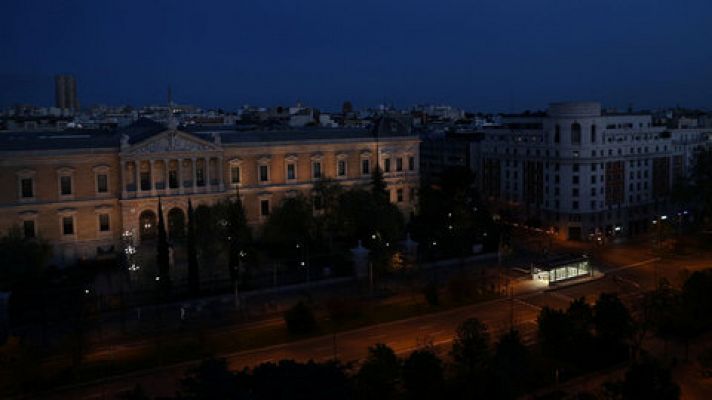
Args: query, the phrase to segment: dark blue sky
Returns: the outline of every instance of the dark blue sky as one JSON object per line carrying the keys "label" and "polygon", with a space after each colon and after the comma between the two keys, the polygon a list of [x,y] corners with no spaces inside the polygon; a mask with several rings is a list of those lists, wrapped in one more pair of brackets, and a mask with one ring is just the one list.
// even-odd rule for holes
{"label": "dark blue sky", "polygon": [[599,100],[609,105],[624,107],[631,103],[637,108],[677,105],[712,108],[712,0],[490,0],[484,1],[350,0],[115,1],[7,0],[0,5],[0,106],[21,102],[49,105],[53,103],[53,74],[66,71],[77,76],[80,103],[135,104],[165,103],[167,85],[171,85],[177,102],[232,109],[246,103],[266,105],[293,104],[297,99],[328,109],[338,109],[343,99],[351,99],[357,108],[388,102],[404,107],[415,103],[452,103],[472,110],[503,111],[544,108],[549,101],[585,99]]}

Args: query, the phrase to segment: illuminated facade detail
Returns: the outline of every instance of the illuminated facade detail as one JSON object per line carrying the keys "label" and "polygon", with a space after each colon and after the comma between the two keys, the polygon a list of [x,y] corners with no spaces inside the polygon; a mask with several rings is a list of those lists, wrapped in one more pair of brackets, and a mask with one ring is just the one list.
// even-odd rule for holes
{"label": "illuminated facade detail", "polygon": [[[249,224],[261,224],[284,197],[301,193],[310,196],[313,182],[321,178],[333,178],[346,187],[368,184],[377,149],[397,157],[418,157],[419,137],[409,132],[382,133],[377,144],[372,132],[362,129],[342,130],[268,131],[253,132],[167,129],[164,125],[141,119],[135,124],[118,132],[84,131],[74,134],[63,132],[31,132],[5,133],[0,139],[0,182],[12,190],[0,191],[0,231],[5,232],[14,224],[48,240],[54,245],[54,264],[68,264],[79,258],[92,258],[100,254],[116,254],[132,250],[142,242],[154,238],[157,221],[157,203],[160,196],[167,218],[169,231],[179,232],[179,215],[185,219],[189,197],[195,206],[209,204],[234,196],[236,187],[240,187]],[[384,177],[391,191],[417,188],[420,171],[404,169]],[[416,207],[409,197],[397,204],[406,215]],[[363,173],[366,163],[369,173]],[[139,269],[138,264],[128,268]]]}

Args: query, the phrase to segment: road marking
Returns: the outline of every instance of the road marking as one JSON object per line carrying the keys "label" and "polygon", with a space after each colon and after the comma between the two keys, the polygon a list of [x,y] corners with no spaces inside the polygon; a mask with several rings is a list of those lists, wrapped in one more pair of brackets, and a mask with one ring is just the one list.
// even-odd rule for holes
{"label": "road marking", "polygon": [[522,300],[518,298],[516,298],[513,300],[523,305],[531,307],[537,310],[541,310],[543,308],[541,307],[528,302]]}
{"label": "road marking", "polygon": [[606,271],[607,274],[616,272],[648,264],[659,261],[662,259],[660,257],[656,257],[650,259],[635,263],[616,268]]}

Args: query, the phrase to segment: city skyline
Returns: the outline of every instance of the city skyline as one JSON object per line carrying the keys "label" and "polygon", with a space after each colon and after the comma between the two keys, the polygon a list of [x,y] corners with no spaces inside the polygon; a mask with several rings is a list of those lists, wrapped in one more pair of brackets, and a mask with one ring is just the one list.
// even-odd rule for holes
{"label": "city skyline", "polygon": [[[106,6],[80,2],[59,5],[43,1],[3,6],[3,14],[14,16],[0,31],[7,38],[0,46],[6,61],[0,69],[0,105],[6,107],[18,103],[51,105],[54,74],[69,73],[75,75],[81,104],[163,104],[167,86],[173,86],[176,101],[211,108],[236,109],[243,104],[284,105],[299,101],[328,110],[338,109],[343,101],[350,100],[357,109],[384,103],[402,107],[425,103],[447,103],[470,110],[496,112],[544,109],[549,102],[561,100],[599,100],[609,107],[645,109],[675,106],[710,108],[712,53],[704,47],[711,30],[703,21],[712,5],[696,1],[681,5],[670,2],[606,2],[593,4],[548,2],[534,5],[515,1],[478,4],[447,3],[387,4],[336,4],[314,1],[298,6],[285,2],[252,5],[220,3],[190,7],[153,3],[139,7],[130,3]],[[40,7],[48,12],[33,16],[33,10]]]}

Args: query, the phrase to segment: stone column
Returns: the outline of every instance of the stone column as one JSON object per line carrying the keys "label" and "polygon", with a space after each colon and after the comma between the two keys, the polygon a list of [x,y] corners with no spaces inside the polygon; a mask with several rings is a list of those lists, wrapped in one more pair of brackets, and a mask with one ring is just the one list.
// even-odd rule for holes
{"label": "stone column", "polygon": [[216,162],[218,163],[217,166],[218,179],[219,191],[222,192],[225,190],[224,187],[224,180],[223,163],[223,159],[222,157],[218,157]]}
{"label": "stone column", "polygon": [[192,162],[192,193],[196,193],[197,189],[197,166],[196,161],[197,163],[197,157],[193,157],[191,158]]}
{"label": "stone column", "polygon": [[163,160],[165,169],[164,172],[164,194],[166,194],[170,193],[170,171],[170,160],[166,159]]}
{"label": "stone column", "polygon": [[121,171],[120,178],[122,185],[122,198],[125,199],[128,197],[127,184],[128,186],[127,175],[127,162],[123,160],[121,162]]}
{"label": "stone column", "polygon": [[142,194],[141,188],[140,175],[141,160],[136,160],[134,161],[135,169],[135,177],[136,193],[136,197],[139,197],[140,194]]}
{"label": "stone column", "polygon": [[184,193],[183,174],[183,165],[184,159],[180,157],[177,161],[178,165],[177,167],[178,183],[179,193],[182,194]]}
{"label": "stone column", "polygon": [[150,176],[151,194],[152,196],[156,196],[156,187],[155,176],[156,178],[155,169],[155,160],[151,159],[149,163],[150,165]]}
{"label": "stone column", "polygon": [[204,171],[205,187],[205,191],[210,193],[211,189],[210,170],[210,157],[205,157],[204,160]]}

